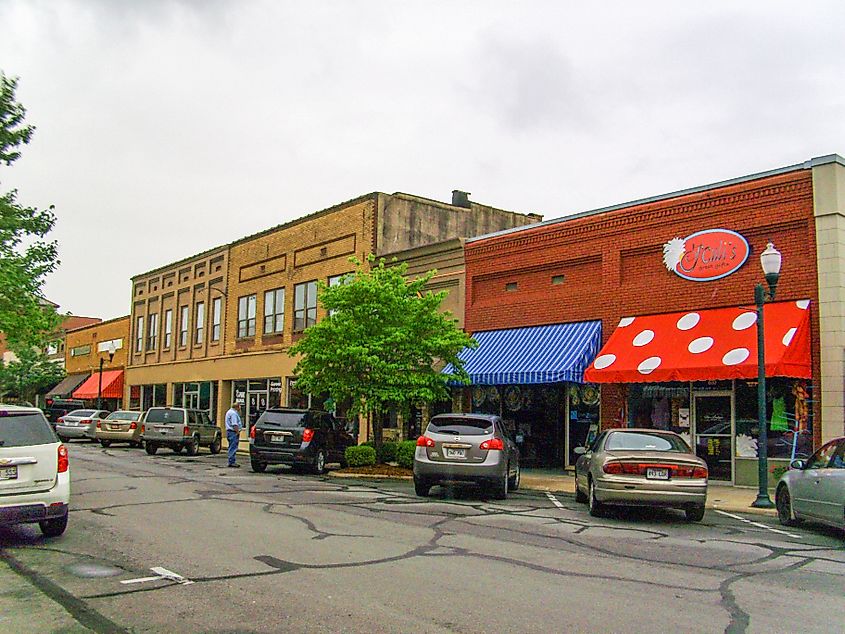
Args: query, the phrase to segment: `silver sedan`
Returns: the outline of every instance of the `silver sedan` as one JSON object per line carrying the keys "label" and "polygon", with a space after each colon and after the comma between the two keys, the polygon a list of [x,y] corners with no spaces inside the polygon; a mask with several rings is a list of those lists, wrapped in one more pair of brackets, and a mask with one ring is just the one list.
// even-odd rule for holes
{"label": "silver sedan", "polygon": [[588,503],[591,516],[602,516],[607,505],[656,506],[683,509],[689,521],[700,521],[704,516],[707,491],[708,470],[705,461],[695,455],[683,439],[673,432],[650,429],[623,428],[602,432],[589,449],[579,448],[581,455],[576,464],[576,500]]}
{"label": "silver sedan", "polygon": [[106,418],[109,414],[107,410],[87,409],[80,409],[71,411],[58,419],[55,426],[56,432],[60,439],[64,442],[73,438],[86,438],[95,441],[96,426],[98,422]]}
{"label": "silver sedan", "polygon": [[796,460],[791,463],[790,468],[781,478],[776,488],[776,504],[780,522],[785,525],[794,525],[805,519],[822,523],[845,530],[845,436],[828,442],[806,460]]}

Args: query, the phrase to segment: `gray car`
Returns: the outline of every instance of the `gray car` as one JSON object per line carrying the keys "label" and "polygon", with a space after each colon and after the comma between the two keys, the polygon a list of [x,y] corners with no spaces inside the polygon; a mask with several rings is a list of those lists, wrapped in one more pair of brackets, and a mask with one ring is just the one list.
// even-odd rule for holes
{"label": "gray car", "polygon": [[607,505],[654,506],[684,509],[688,521],[702,521],[705,512],[708,472],[706,462],[695,455],[683,439],[673,432],[650,429],[621,428],[604,432],[597,437],[591,447],[575,451],[582,454],[576,464],[576,501],[588,503],[591,516],[602,516]]}
{"label": "gray car", "polygon": [[794,460],[790,466],[790,470],[783,474],[776,488],[776,504],[780,523],[790,526],[807,519],[845,530],[845,437],[840,437],[825,444],[807,460]]}
{"label": "gray car", "polygon": [[160,447],[167,447],[178,453],[185,449],[187,454],[192,456],[197,454],[201,446],[207,446],[212,454],[220,453],[222,443],[222,436],[220,430],[210,419],[206,411],[174,407],[152,407],[145,412],[142,424],[142,436],[146,451],[150,455],[154,455]]}
{"label": "gray car", "polygon": [[106,418],[109,414],[107,410],[87,409],[78,409],[72,411],[57,419],[55,427],[56,432],[62,442],[66,442],[70,439],[80,438],[92,440],[95,440],[97,423]]}
{"label": "gray car", "polygon": [[431,419],[424,434],[418,438],[413,467],[416,494],[424,497],[428,495],[432,486],[447,483],[473,483],[488,487],[496,499],[506,499],[509,490],[515,490],[519,487],[520,477],[519,450],[499,417],[494,415],[454,413],[437,415]]}

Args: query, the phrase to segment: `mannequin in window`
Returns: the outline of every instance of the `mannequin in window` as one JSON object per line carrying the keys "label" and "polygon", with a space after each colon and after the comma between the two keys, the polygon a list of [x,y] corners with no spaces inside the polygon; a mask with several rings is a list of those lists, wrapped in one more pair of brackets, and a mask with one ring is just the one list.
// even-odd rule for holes
{"label": "mannequin in window", "polygon": [[655,428],[662,429],[668,429],[670,421],[670,403],[668,397],[660,397],[653,399],[652,404],[651,420]]}

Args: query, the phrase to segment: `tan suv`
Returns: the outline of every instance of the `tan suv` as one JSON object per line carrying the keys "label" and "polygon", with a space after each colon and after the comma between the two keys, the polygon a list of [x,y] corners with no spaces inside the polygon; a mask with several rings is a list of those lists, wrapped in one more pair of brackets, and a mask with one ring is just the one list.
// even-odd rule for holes
{"label": "tan suv", "polygon": [[167,447],[179,454],[184,448],[189,456],[197,455],[200,446],[207,446],[212,454],[220,453],[222,443],[221,431],[210,419],[205,411],[174,407],[152,407],[144,414],[142,426],[142,435],[148,455],[154,455],[161,446]]}

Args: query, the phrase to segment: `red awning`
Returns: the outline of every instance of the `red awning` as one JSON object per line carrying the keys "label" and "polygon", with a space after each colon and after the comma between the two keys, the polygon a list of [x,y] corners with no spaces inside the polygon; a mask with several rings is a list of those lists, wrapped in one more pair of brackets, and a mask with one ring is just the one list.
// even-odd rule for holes
{"label": "red awning", "polygon": [[[124,370],[108,370],[102,372],[102,398],[123,398]],[[99,372],[94,372],[78,389],[73,392],[73,398],[84,400],[93,400],[97,399],[100,376]]]}
{"label": "red awning", "polygon": [[[754,309],[736,307],[623,318],[604,347],[585,372],[584,382],[609,383],[632,383],[757,378],[757,340],[756,313]],[[809,300],[765,304],[764,323],[766,375],[805,378],[811,378]]]}

